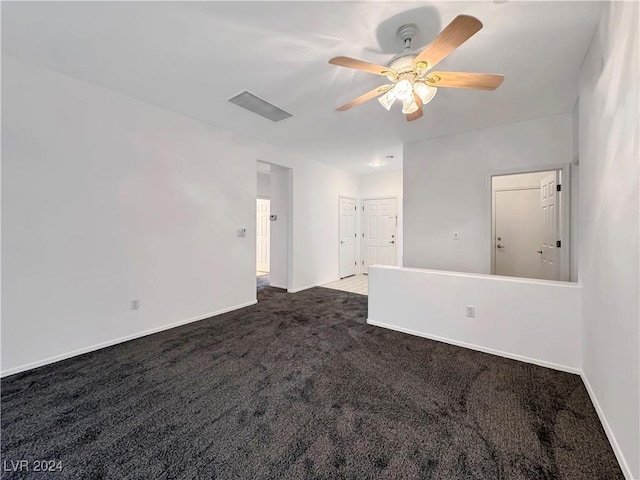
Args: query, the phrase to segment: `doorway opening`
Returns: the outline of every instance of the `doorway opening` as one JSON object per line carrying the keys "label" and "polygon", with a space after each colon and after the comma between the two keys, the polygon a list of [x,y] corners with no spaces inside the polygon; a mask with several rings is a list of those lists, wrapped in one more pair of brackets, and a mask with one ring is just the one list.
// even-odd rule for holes
{"label": "doorway opening", "polygon": [[491,272],[496,275],[551,280],[569,280],[569,200],[567,172],[561,168],[512,174],[497,175],[491,176]]}
{"label": "doorway opening", "polygon": [[292,221],[293,189],[293,171],[289,168],[257,160],[256,236],[256,267],[257,289],[261,290],[267,287],[289,290],[291,286],[292,272]]}
{"label": "doorway opening", "polygon": [[258,284],[262,283],[268,285],[269,281],[270,267],[270,226],[269,222],[270,212],[270,199],[258,199],[257,200],[257,225],[256,230],[257,234],[256,243],[256,267],[258,280]]}
{"label": "doorway opening", "polygon": [[270,285],[270,273],[271,267],[270,263],[271,251],[270,245],[271,241],[270,225],[271,195],[270,187],[271,181],[271,166],[263,162],[258,162],[257,185],[256,218],[256,265],[257,289],[260,290]]}

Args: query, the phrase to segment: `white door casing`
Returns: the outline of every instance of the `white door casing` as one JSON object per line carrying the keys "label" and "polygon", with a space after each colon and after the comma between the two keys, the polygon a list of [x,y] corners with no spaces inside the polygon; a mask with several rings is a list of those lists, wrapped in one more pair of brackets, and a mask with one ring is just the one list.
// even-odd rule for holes
{"label": "white door casing", "polygon": [[257,199],[257,226],[256,230],[257,234],[256,242],[256,267],[257,271],[266,272],[270,272],[270,200],[264,199]]}
{"label": "white door casing", "polygon": [[551,280],[558,280],[560,272],[560,252],[556,242],[560,240],[559,231],[559,204],[557,190],[559,172],[555,171],[540,181],[540,206],[542,214],[543,230],[543,236],[541,248],[542,254],[542,274],[544,279]]}
{"label": "white door casing", "polygon": [[356,227],[356,200],[352,198],[340,196],[339,199],[340,216],[339,231],[339,277],[342,278],[355,274],[357,269],[356,250],[356,240],[357,236]]}
{"label": "white door casing", "polygon": [[363,200],[363,273],[367,273],[369,265],[396,265],[396,229],[397,221],[396,198],[379,198],[377,199],[369,199]]}
{"label": "white door casing", "polygon": [[540,209],[540,190],[536,188],[515,188],[495,191],[495,233],[494,242],[495,274],[499,275],[542,279],[542,259],[539,253],[543,238],[543,224]]}

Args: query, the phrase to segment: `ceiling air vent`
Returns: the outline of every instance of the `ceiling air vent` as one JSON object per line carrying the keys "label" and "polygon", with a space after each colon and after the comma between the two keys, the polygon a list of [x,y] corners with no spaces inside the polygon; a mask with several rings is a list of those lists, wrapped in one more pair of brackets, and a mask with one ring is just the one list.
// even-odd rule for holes
{"label": "ceiling air vent", "polygon": [[228,101],[270,120],[274,122],[278,122],[292,116],[293,115],[267,102],[247,91],[245,91],[229,99]]}

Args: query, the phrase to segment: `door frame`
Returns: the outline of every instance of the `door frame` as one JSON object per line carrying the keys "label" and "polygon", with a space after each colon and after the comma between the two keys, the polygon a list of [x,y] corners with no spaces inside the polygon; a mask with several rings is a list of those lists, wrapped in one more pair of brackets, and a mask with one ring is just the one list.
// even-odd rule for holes
{"label": "door frame", "polygon": [[377,196],[375,197],[367,197],[361,199],[361,209],[359,210],[361,218],[360,227],[361,227],[360,260],[360,272],[366,275],[369,274],[364,272],[364,240],[365,242],[364,233],[364,223],[365,219],[363,214],[364,210],[364,202],[368,200],[387,200],[391,199],[395,200],[396,213],[395,217],[396,217],[395,221],[396,231],[394,247],[395,253],[395,262],[397,267],[398,261],[398,240],[397,242],[398,234],[398,222],[399,196]]}
{"label": "door frame", "polygon": [[[353,200],[355,203],[355,228],[356,238],[357,240],[358,226],[358,199],[352,196],[339,194],[338,197],[338,237],[337,241],[338,257],[338,273],[337,278],[339,279],[344,278],[340,276],[340,244],[341,238],[340,233],[340,219],[341,211],[340,200],[344,198],[344,199]],[[355,275],[358,275],[361,271],[359,259],[360,255],[360,251],[357,250],[358,242],[354,240],[354,259],[356,262]]]}
{"label": "door frame", "polygon": [[571,163],[565,163],[563,164],[547,165],[532,167],[523,167],[507,168],[499,170],[495,170],[488,173],[486,179],[486,193],[488,205],[485,221],[490,225],[489,231],[490,271],[492,275],[495,275],[495,250],[493,245],[495,236],[495,226],[493,221],[494,205],[494,201],[492,187],[492,178],[496,176],[515,175],[520,174],[544,172],[549,171],[561,171],[561,179],[562,191],[559,199],[560,203],[559,216],[559,225],[560,241],[563,243],[560,251],[560,281],[570,281],[571,237]]}

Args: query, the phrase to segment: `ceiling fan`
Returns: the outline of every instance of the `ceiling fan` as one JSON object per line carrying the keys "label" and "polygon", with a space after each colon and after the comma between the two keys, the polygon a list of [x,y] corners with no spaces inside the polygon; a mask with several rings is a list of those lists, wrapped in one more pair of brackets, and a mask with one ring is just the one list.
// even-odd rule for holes
{"label": "ceiling fan", "polygon": [[483,27],[482,23],[476,18],[466,15],[459,15],[428,45],[419,53],[411,53],[411,41],[417,33],[417,27],[413,24],[403,25],[397,30],[397,35],[405,44],[404,52],[392,58],[386,67],[343,56],[333,58],[328,62],[334,65],[351,68],[386,77],[391,83],[380,86],[337,108],[338,111],[344,111],[377,97],[382,106],[389,111],[396,98],[403,103],[402,113],[406,115],[407,121],[413,121],[423,116],[422,106],[430,102],[440,87],[494,90],[503,82],[504,75],[478,73],[429,71]]}

